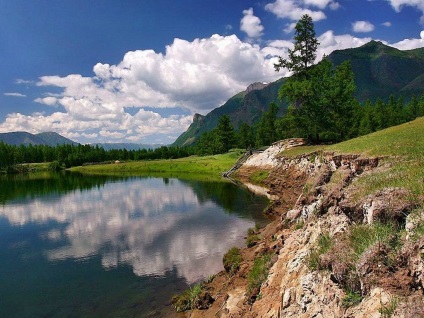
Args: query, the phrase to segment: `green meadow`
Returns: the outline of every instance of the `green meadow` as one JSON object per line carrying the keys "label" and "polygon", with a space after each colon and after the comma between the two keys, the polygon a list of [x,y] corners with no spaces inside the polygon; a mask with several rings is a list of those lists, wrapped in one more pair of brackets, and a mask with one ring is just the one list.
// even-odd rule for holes
{"label": "green meadow", "polygon": [[87,174],[117,175],[130,176],[140,175],[176,177],[187,179],[220,179],[222,172],[229,170],[243,153],[243,150],[234,150],[226,154],[209,156],[192,156],[184,158],[175,159],[140,161],[123,162],[115,164],[100,164],[75,167],[68,169],[71,171]]}

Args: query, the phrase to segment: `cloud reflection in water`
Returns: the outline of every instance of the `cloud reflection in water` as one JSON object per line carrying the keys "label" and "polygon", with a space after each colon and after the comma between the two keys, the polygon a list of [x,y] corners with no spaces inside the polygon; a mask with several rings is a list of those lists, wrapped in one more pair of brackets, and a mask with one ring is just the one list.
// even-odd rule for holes
{"label": "cloud reflection in water", "polygon": [[223,208],[210,200],[200,201],[192,188],[176,179],[164,183],[162,179],[129,179],[114,183],[106,183],[104,187],[97,187],[87,190],[69,192],[61,196],[47,197],[39,197],[23,202],[14,202],[0,207],[0,214],[8,219],[12,225],[21,226],[31,223],[41,224],[54,221],[61,225],[42,234],[44,239],[56,243],[57,248],[50,249],[45,252],[50,261],[59,261],[65,259],[84,259],[100,254],[103,267],[109,269],[124,264],[130,265],[136,275],[164,275],[166,271],[176,267],[179,275],[185,277],[189,284],[222,269],[221,255],[232,246],[240,245],[248,227],[252,226],[253,222],[224,212]]}

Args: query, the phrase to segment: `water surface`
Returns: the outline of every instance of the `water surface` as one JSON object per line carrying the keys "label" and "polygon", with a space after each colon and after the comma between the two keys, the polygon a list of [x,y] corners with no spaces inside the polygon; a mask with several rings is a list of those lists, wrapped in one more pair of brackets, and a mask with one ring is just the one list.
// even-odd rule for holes
{"label": "water surface", "polygon": [[48,174],[6,177],[0,178],[0,317],[132,317],[165,316],[170,313],[170,298],[190,285],[222,269],[222,256],[231,246],[242,246],[246,230],[257,222],[262,223],[266,222],[261,212],[267,203],[267,200],[229,182],[213,182],[187,181],[170,178],[128,178],[90,177],[67,173],[52,175]]}

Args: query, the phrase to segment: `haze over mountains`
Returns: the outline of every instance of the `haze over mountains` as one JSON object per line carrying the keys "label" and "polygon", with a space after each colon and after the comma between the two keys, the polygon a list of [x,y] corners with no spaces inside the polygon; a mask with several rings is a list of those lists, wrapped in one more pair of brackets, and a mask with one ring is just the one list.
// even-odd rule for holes
{"label": "haze over mountains", "polygon": [[[381,98],[386,101],[391,94],[398,96],[402,96],[407,100],[414,95],[418,96],[424,93],[424,48],[402,51],[386,45],[377,41],[372,41],[358,48],[334,51],[328,57],[336,66],[347,60],[351,60],[357,88],[355,97],[361,102],[371,99]],[[204,132],[212,130],[217,124],[219,116],[228,115],[236,129],[243,122],[253,125],[259,120],[263,112],[267,110],[270,103],[275,102],[280,106],[280,110],[282,114],[288,105],[278,100],[278,90],[286,79],[282,78],[265,86],[259,84],[251,85],[246,91],[238,93],[221,106],[204,116],[195,113],[192,123],[186,132],[179,136],[173,145],[180,146],[193,144]]]}

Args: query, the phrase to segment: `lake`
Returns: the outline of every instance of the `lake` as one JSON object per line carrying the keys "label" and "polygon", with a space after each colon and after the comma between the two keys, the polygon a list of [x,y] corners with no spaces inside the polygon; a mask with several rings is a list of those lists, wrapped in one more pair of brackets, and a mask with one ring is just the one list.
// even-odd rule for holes
{"label": "lake", "polygon": [[49,173],[0,177],[0,317],[157,317],[176,316],[171,307],[171,297],[191,285],[223,269],[222,256],[232,246],[243,246],[247,229],[258,223],[263,224],[268,223],[262,213],[269,200],[230,182],[213,182],[146,177],[134,177],[122,178],[115,177],[85,176],[73,173],[50,174]]}

